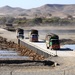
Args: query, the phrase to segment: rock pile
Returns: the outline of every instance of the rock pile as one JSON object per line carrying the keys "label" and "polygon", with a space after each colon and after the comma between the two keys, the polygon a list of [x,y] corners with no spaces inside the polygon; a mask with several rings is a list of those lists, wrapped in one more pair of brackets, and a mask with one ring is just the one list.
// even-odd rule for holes
{"label": "rock pile", "polygon": [[11,41],[7,41],[7,39],[0,36],[0,49],[3,50],[7,49],[8,50],[15,50],[20,54],[18,55],[25,56],[29,56],[31,60],[44,60],[44,56],[42,55],[37,54],[35,51],[31,50],[24,46],[19,45]]}

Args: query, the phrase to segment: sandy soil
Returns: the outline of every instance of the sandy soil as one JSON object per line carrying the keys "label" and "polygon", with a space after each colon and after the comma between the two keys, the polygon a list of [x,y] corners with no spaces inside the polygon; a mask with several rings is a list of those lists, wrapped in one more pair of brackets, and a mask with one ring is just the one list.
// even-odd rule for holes
{"label": "sandy soil", "polygon": [[[45,39],[45,37],[47,33],[46,31],[45,33],[45,30],[49,30],[53,32],[53,31],[57,30],[56,31],[61,31],[59,30],[66,31],[64,30],[68,31],[66,30],[70,31],[68,30],[72,31],[70,30],[75,30],[75,26],[67,26],[69,27],[65,26],[54,26],[56,27],[50,26],[35,26],[33,27],[23,27],[24,31],[25,30],[37,29],[39,32],[39,38],[44,39]],[[58,34],[60,39],[71,39],[75,40],[75,33],[74,32],[72,33],[67,32],[69,33],[65,32],[67,33],[63,32],[65,33],[59,33],[61,32],[57,33],[59,32],[56,33]],[[40,32],[41,29],[42,32]]]}
{"label": "sandy soil", "polygon": [[50,30],[48,29],[53,30],[75,30],[75,26],[54,26],[56,27],[52,26],[35,26],[31,27],[21,27],[26,30],[31,29],[44,30]]}

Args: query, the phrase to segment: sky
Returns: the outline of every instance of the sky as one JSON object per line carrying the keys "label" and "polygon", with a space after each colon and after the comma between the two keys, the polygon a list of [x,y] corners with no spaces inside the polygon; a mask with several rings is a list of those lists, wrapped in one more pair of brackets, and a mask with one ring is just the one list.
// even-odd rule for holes
{"label": "sky", "polygon": [[39,7],[46,4],[75,4],[75,0],[0,0],[0,7],[8,5],[8,6],[15,7],[20,7],[25,9],[29,9]]}

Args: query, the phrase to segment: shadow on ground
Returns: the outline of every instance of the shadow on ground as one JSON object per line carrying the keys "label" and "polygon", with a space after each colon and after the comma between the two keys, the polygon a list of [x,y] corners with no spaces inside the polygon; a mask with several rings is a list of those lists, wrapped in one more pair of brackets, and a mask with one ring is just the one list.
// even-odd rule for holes
{"label": "shadow on ground", "polygon": [[11,60],[0,60],[0,65],[5,64],[6,65],[7,64],[11,65],[9,64],[18,64],[16,65],[21,64],[23,65],[24,63],[24,66],[50,66],[55,64],[53,63],[55,62],[46,60],[42,61],[39,61],[27,60],[28,61],[24,60],[13,60],[15,61]]}
{"label": "shadow on ground", "polygon": [[67,48],[59,48],[61,49],[56,51],[73,51],[73,49]]}
{"label": "shadow on ground", "polygon": [[36,43],[45,43],[45,41],[39,41]]}

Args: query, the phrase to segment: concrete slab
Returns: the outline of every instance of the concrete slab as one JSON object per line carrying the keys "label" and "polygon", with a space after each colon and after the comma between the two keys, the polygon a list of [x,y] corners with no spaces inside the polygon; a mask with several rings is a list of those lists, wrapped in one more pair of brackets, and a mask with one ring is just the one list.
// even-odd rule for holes
{"label": "concrete slab", "polygon": [[28,60],[31,59],[27,56],[21,56],[15,51],[2,50],[0,50],[0,61],[5,60]]}
{"label": "concrete slab", "polygon": [[57,55],[61,57],[70,56],[71,56],[75,57],[75,51],[71,50],[67,48],[67,49],[63,47],[62,46],[60,50],[51,50],[46,48],[46,44],[42,42],[44,40],[39,40],[39,42],[30,42],[29,39],[20,39],[21,41],[26,43],[34,47],[35,47],[41,51],[42,51],[49,54],[54,56]]}

